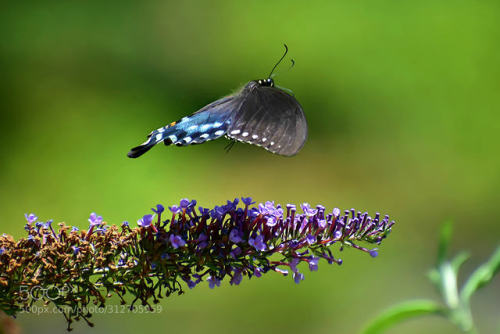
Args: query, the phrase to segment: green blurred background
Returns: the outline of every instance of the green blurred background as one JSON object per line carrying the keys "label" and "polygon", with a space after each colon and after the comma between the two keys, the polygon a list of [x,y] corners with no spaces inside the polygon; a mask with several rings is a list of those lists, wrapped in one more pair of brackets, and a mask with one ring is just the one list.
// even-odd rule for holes
{"label": "green blurred background", "polygon": [[[78,333],[140,332],[269,333],[356,333],[380,310],[396,302],[415,297],[438,297],[424,275],[434,263],[438,230],[444,219],[455,221],[454,250],[469,249],[474,255],[465,267],[466,274],[487,257],[499,242],[500,130],[500,3],[496,1],[426,1],[410,2],[392,1],[240,1],[180,2],[21,1],[1,6],[0,15],[0,141],[0,207],[1,231],[21,238],[25,212],[35,212],[43,221],[50,218],[85,228],[89,212],[96,211],[110,223],[134,222],[157,203],[172,204],[184,197],[195,198],[202,206],[212,206],[238,196],[252,196],[258,201],[273,200],[283,204],[306,202],[389,214],[398,222],[376,259],[352,250],[343,251],[343,267],[321,264],[319,272],[306,273],[306,280],[298,286],[275,273],[231,287],[227,282],[213,291],[205,285],[161,303],[165,310],[159,315],[95,315],[96,328],[90,329],[83,323],[76,323]],[[250,145],[237,144],[229,154],[224,153],[226,139],[186,148],[158,146],[137,161],[125,157],[129,149],[143,141],[148,132],[188,114],[254,79],[265,77],[283,51],[282,42],[286,42],[297,65],[289,72],[284,64],[276,77],[277,84],[292,89],[305,110],[309,125],[309,139],[301,152],[293,158],[282,158]],[[473,308],[480,332],[488,333],[499,331],[500,283],[498,279],[474,297]],[[27,333],[64,332],[65,324],[60,315],[20,316],[18,321]],[[393,329],[390,333],[458,333],[456,329],[439,318],[416,319]]]}

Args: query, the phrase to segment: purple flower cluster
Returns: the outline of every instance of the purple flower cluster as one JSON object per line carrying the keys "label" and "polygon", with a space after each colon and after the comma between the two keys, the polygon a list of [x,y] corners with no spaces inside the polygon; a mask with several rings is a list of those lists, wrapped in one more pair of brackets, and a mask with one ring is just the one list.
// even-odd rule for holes
{"label": "purple flower cluster", "polygon": [[[388,216],[381,217],[378,213],[372,217],[365,213],[347,210],[342,214],[338,207],[329,212],[321,205],[312,208],[307,202],[300,206],[301,212],[292,204],[282,206],[269,201],[255,206],[251,198],[240,198],[210,209],[198,206],[195,200],[182,199],[179,204],[168,207],[168,211],[160,204],[152,208],[153,214],[147,214],[138,220],[135,228],[125,221],[119,226],[109,225],[96,213],[90,214],[88,231],[60,224],[57,233],[52,226],[52,221],[40,222],[34,214],[26,215],[28,237],[15,242],[11,236],[0,236],[0,305],[10,305],[12,314],[28,305],[24,295],[19,295],[19,286],[47,285],[62,288],[69,283],[79,287],[65,300],[58,300],[59,305],[66,305],[73,309],[83,309],[90,301],[104,305],[107,296],[116,295],[125,303],[124,296],[127,291],[135,296],[131,306],[138,300],[144,305],[157,301],[157,297],[168,296],[174,292],[183,293],[182,281],[191,289],[205,280],[210,288],[218,287],[227,276],[231,285],[239,285],[245,277],[260,277],[267,272],[276,272],[286,276],[290,273],[296,284],[305,279],[300,267],[305,262],[310,271],[317,271],[321,258],[328,263],[342,264],[342,260],[334,256],[330,246],[336,244],[341,248],[348,246],[366,252],[373,257],[377,256],[377,249],[368,249],[357,244],[361,242],[378,245],[388,235],[394,223]],[[86,318],[85,314],[64,313],[67,319]],[[101,292],[96,286],[106,287]]]}
{"label": "purple flower cluster", "polygon": [[[366,213],[357,212],[353,209],[346,210],[342,216],[338,207],[327,213],[321,204],[313,208],[307,203],[300,205],[302,213],[298,213],[295,205],[289,204],[284,208],[280,205],[270,201],[251,207],[254,203],[251,198],[241,198],[243,205],[238,208],[239,198],[228,202],[224,205],[208,209],[201,207],[196,208],[196,200],[182,199],[179,205],[169,207],[173,217],[162,221],[163,206],[159,205],[153,211],[158,217],[156,226],[152,224],[153,216],[149,213],[138,221],[138,225],[145,230],[151,229],[156,242],[163,242],[165,246],[164,255],[173,252],[182,257],[204,258],[215,255],[218,260],[219,266],[210,266],[203,274],[192,272],[189,276],[197,275],[195,280],[189,277],[183,279],[193,287],[205,278],[211,288],[218,286],[225,276],[229,276],[231,284],[239,284],[244,276],[259,276],[271,270],[284,274],[288,271],[282,267],[289,267],[295,282],[299,283],[305,276],[296,268],[300,262],[306,262],[312,272],[318,270],[319,259],[323,258],[329,263],[341,264],[342,260],[334,257],[328,247],[335,243],[352,247],[367,252],[373,257],[377,256],[377,250],[364,248],[354,242],[362,241],[378,245],[386,237],[394,223],[387,215],[382,220],[378,212],[373,218]],[[272,254],[280,254],[283,259],[276,261],[268,260]]]}

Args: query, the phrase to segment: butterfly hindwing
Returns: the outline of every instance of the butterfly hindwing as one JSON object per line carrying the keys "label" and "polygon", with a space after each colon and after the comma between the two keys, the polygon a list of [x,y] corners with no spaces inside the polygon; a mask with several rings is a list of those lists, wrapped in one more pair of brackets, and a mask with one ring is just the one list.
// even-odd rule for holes
{"label": "butterfly hindwing", "polygon": [[234,104],[239,103],[235,97],[229,96],[218,100],[208,105],[191,115],[151,132],[146,142],[132,149],[128,154],[129,157],[134,158],[138,157],[146,152],[158,143],[163,141],[165,145],[171,145],[184,146],[194,144],[199,144],[211,140],[216,139],[226,134],[229,123],[229,118],[234,108]]}
{"label": "butterfly hindwing", "polygon": [[206,141],[216,139],[226,134],[229,123],[229,118],[232,108],[234,97],[220,99],[205,107],[199,111],[176,122],[174,126],[169,129],[168,134],[164,140],[165,145],[169,145],[174,144],[178,146],[184,146],[194,144],[200,144]]}

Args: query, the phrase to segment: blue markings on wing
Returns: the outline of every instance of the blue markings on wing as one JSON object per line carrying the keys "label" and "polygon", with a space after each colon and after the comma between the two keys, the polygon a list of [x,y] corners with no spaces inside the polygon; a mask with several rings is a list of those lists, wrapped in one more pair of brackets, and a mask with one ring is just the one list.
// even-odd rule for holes
{"label": "blue markings on wing", "polygon": [[174,144],[178,146],[184,146],[192,144],[199,144],[211,140],[216,139],[226,134],[229,124],[228,115],[224,114],[225,113],[213,114],[207,110],[181,119],[174,125],[165,130],[164,135],[164,141],[165,145],[169,145]]}

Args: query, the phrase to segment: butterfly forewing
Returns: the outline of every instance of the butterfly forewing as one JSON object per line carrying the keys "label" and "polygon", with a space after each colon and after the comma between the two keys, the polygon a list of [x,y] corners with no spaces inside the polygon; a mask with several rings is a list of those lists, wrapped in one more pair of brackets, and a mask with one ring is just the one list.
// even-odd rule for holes
{"label": "butterfly forewing", "polygon": [[242,93],[244,100],[238,110],[234,111],[231,117],[231,123],[227,132],[228,137],[240,141],[260,146],[274,153],[288,156],[296,154],[303,146],[307,136],[307,123],[302,108],[295,98],[287,93],[275,87],[263,86],[251,82]]}

